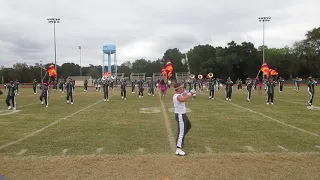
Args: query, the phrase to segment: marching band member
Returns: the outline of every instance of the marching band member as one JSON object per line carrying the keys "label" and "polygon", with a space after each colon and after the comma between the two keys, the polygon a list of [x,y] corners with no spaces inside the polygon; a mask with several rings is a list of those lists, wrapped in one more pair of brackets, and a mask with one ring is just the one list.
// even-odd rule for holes
{"label": "marching band member", "polygon": [[198,83],[200,92],[203,92],[203,77],[200,73],[198,76],[199,81],[198,79]]}
{"label": "marching band member", "polygon": [[175,114],[175,118],[178,124],[178,135],[176,144],[177,148],[175,154],[181,156],[187,155],[186,154],[182,149],[184,145],[184,141],[185,137],[191,128],[191,124],[189,119],[186,114],[186,107],[185,103],[189,98],[193,94],[189,92],[188,93],[184,93],[183,84],[179,82],[174,85],[175,90],[175,94],[173,96],[173,102]]}
{"label": "marching band member", "polygon": [[88,81],[89,80],[85,79],[84,84],[84,91],[87,92],[88,88]]}
{"label": "marching band member", "polygon": [[38,84],[36,79],[35,78],[32,84],[34,93],[35,94],[37,94],[37,86]]}
{"label": "marching band member", "polygon": [[140,79],[137,84],[138,84],[139,94],[139,98],[143,98],[144,84],[144,82],[140,76]]}
{"label": "marching band member", "polygon": [[110,85],[111,89],[114,90],[114,79],[111,78]]}
{"label": "marching band member", "polygon": [[160,81],[159,88],[160,86],[161,96],[161,100],[165,95],[166,97],[166,92],[167,88],[166,90],[166,84],[164,80],[163,79]]}
{"label": "marching band member", "polygon": [[239,79],[238,78],[237,85],[238,83],[237,90],[241,90],[240,89],[242,90],[242,81],[243,80]]}
{"label": "marching band member", "polygon": [[231,101],[232,91],[233,81],[231,81],[230,76],[225,83],[226,87],[226,99],[227,101]]}
{"label": "marching band member", "polygon": [[149,85],[148,89],[150,94],[148,94],[154,96],[154,89],[155,83],[152,79],[151,81],[149,81],[148,87]]}
{"label": "marching band member", "polygon": [[[72,105],[74,102],[73,98],[74,88],[74,83],[73,85],[72,80],[70,77],[66,84],[65,89],[66,87],[67,94],[66,101],[67,99],[67,103],[68,105],[70,101]],[[71,101],[68,100],[70,99]]]}
{"label": "marching band member", "polygon": [[104,97],[104,101],[109,101],[109,93],[110,81],[108,80],[104,80],[103,83],[103,87]]}
{"label": "marching band member", "polygon": [[270,77],[269,77],[266,83],[267,91],[266,89],[267,93],[267,104],[266,102],[267,106],[271,101],[272,106],[274,103],[274,91],[275,83],[274,83],[272,78]]}
{"label": "marching band member", "polygon": [[215,80],[215,85],[217,90],[220,90],[220,86],[221,82],[220,84],[220,80],[221,79],[217,78]]}
{"label": "marching band member", "polygon": [[249,101],[250,103],[251,97],[251,92],[253,84],[253,80],[248,77],[246,81],[247,95],[247,101]]}
{"label": "marching band member", "polygon": [[213,99],[215,99],[214,95],[215,87],[214,79],[210,78],[209,80],[208,78],[208,82],[209,94],[209,99],[215,100]]}
{"label": "marching band member", "polygon": [[64,93],[65,87],[65,83],[66,83],[65,79],[61,79],[60,82],[60,86],[59,84],[61,92]]}
{"label": "marching band member", "polygon": [[131,83],[132,89],[132,93],[135,93],[136,80],[132,80]]}
{"label": "marching band member", "polygon": [[257,78],[256,77],[255,87],[257,83],[258,85],[258,95],[261,96],[262,96],[262,90],[263,84],[262,80],[260,80]]}
{"label": "marching band member", "polygon": [[101,78],[99,78],[97,82],[98,83],[98,87],[97,85],[98,88],[98,91],[101,92],[101,87],[103,84]]}
{"label": "marching band member", "polygon": [[309,98],[308,105],[311,106],[312,106],[314,97],[315,89],[315,85],[317,85],[317,83],[310,75],[308,82],[307,87],[308,85],[308,91],[310,95],[310,100]]}
{"label": "marching band member", "polygon": [[299,92],[300,82],[303,80],[301,78],[297,77],[296,76],[295,82],[296,90],[297,94]]}
{"label": "marching band member", "polygon": [[279,92],[283,92],[283,90],[284,80],[281,76],[278,81],[279,83]]}
{"label": "marching band member", "polygon": [[126,100],[126,88],[127,84],[126,83],[126,79],[123,79],[123,81],[121,81],[121,95],[123,100]]}
{"label": "marching band member", "polygon": [[98,80],[96,78],[93,83],[94,85],[95,90],[98,91]]}
{"label": "marching band member", "polygon": [[20,91],[19,92],[20,88],[20,84],[18,80],[15,81],[16,95],[19,95]]}
{"label": "marching band member", "polygon": [[49,92],[49,88],[47,83],[42,83],[40,86],[40,90],[41,88],[42,92],[39,99],[40,99],[41,103],[41,105],[45,104],[43,102],[43,98],[45,101],[46,109],[48,106],[48,100]]}
{"label": "marching band member", "polygon": [[[15,97],[16,93],[16,86],[14,82],[13,81],[12,79],[10,82],[11,83],[7,85],[8,92],[6,100],[6,103],[8,107],[8,111],[9,110],[13,107],[13,110],[17,109],[16,108],[16,101]],[[11,108],[10,99],[12,102],[12,106]]]}

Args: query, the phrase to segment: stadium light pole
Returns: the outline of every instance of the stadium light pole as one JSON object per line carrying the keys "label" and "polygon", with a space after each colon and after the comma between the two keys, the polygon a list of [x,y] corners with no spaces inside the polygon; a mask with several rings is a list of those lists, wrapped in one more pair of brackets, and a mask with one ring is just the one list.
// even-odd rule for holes
{"label": "stadium light pole", "polygon": [[53,23],[53,27],[54,31],[53,30],[54,36],[54,47],[55,61],[55,69],[56,73],[58,73],[57,70],[56,55],[56,37],[55,28],[55,24],[60,22],[60,18],[49,18],[47,19],[49,23]]}
{"label": "stadium light pole", "polygon": [[271,17],[260,17],[258,18],[261,23],[262,21],[263,27],[263,49],[262,47],[263,53],[263,63],[265,63],[265,22],[269,22],[271,19]]}
{"label": "stadium light pole", "polygon": [[82,48],[83,47],[79,46],[80,54],[80,76],[82,76],[82,69],[81,60],[82,56],[81,58],[82,54]]}

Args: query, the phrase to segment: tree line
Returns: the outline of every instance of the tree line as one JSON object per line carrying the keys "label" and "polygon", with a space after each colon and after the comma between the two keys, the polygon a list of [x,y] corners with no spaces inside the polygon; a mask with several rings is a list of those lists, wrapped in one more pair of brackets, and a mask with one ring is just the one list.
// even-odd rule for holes
{"label": "tree line", "polygon": [[[256,47],[250,42],[243,42],[239,44],[231,40],[224,48],[220,46],[216,47],[208,44],[195,46],[186,53],[182,53],[178,48],[174,48],[166,50],[162,58],[155,60],[138,59],[132,62],[126,61],[118,67],[118,72],[123,73],[129,77],[131,72],[140,73],[146,73],[146,75],[151,77],[154,72],[160,73],[165,64],[169,58],[173,64],[174,72],[189,72],[196,75],[201,74],[205,75],[211,72],[216,76],[223,79],[229,77],[233,79],[251,77],[255,77],[261,66],[263,57],[262,46]],[[290,47],[286,46],[282,48],[270,48],[265,45],[265,60],[268,65],[279,72],[279,75],[285,79],[292,79],[296,77],[306,78],[309,76],[320,77],[320,27],[307,31],[303,40],[297,41]],[[36,79],[40,81],[41,77],[41,64],[37,63],[33,65],[28,65],[25,63],[17,63],[11,68],[6,68],[2,66],[0,69],[0,77],[3,77],[4,82],[8,82],[10,79],[17,80],[23,83],[28,83]],[[60,66],[57,66],[58,76],[65,78],[69,76],[79,76],[80,72],[80,65],[73,63],[65,63]],[[101,77],[102,71],[102,66],[90,65],[86,67],[82,67],[82,75],[97,78]],[[51,64],[47,64],[42,67],[46,68]],[[45,70],[43,70],[42,75],[45,75]],[[112,72],[114,67],[112,66]]]}

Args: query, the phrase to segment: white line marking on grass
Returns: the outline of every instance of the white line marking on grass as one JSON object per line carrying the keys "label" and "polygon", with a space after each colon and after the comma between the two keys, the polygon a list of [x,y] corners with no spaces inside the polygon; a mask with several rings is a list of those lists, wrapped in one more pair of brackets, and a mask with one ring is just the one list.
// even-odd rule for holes
{"label": "white line marking on grass", "polygon": [[271,117],[266,115],[250,109],[240,106],[231,102],[227,102],[220,99],[217,99],[226,103],[229,103],[237,107],[244,109],[253,113],[258,114],[265,117],[278,123],[284,125],[293,129],[300,130],[298,131],[304,132],[311,135],[319,137],[319,134],[313,133],[300,128],[294,126],[289,124],[287,124]]}
{"label": "white line marking on grass", "polygon": [[15,154],[18,156],[21,156],[22,155],[28,151],[27,149],[23,149],[19,152]]}
{"label": "white line marking on grass", "polygon": [[69,149],[63,149],[62,152],[62,154],[66,154]]}
{"label": "white line marking on grass", "polygon": [[168,138],[171,150],[172,151],[174,151],[175,145],[175,141],[173,135],[172,129],[170,125],[170,120],[169,122],[168,114],[166,110],[165,106],[161,98],[160,90],[159,92],[158,90],[159,98],[160,102],[163,114],[163,115],[165,122],[166,129],[168,134]]}
{"label": "white line marking on grass", "polygon": [[255,150],[250,146],[244,146],[246,147],[248,151],[254,152]]}
{"label": "white line marking on grass", "polygon": [[96,153],[100,154],[104,149],[102,146],[100,149],[99,147],[96,151]]}
{"label": "white line marking on grass", "polygon": [[[20,112],[22,110],[0,110],[0,115],[8,115]],[[3,113],[4,112],[6,113]]]}
{"label": "white line marking on grass", "polygon": [[140,148],[139,147],[138,152],[143,153],[145,149],[144,148]]}
{"label": "white line marking on grass", "polygon": [[0,145],[0,150],[2,149],[10,146],[20,142],[37,134],[54,125],[59,123],[60,122],[73,116],[79,113],[96,105],[100,103],[101,102],[103,101],[101,100],[99,100],[99,101],[90,105],[75,112],[63,118],[61,118],[46,126],[31,133],[15,141],[13,141],[9,143],[5,144],[1,146]]}
{"label": "white line marking on grass", "polygon": [[277,146],[277,147],[285,151],[287,151],[289,150],[284,147],[280,145]]}
{"label": "white line marking on grass", "polygon": [[320,149],[320,146],[316,145],[315,147]]}
{"label": "white line marking on grass", "polygon": [[213,153],[213,150],[209,147],[208,146],[204,148],[206,148],[206,149],[209,153]]}

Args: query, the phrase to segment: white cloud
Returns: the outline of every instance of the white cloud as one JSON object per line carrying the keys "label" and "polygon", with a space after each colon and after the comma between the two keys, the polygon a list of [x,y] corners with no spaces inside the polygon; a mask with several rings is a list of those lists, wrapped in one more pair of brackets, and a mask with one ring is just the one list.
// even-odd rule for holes
{"label": "white cloud", "polygon": [[48,23],[46,19],[50,17],[60,17],[62,22],[56,25],[57,49],[57,60],[58,64],[69,62],[79,63],[79,44],[83,47],[82,65],[93,64],[97,65],[102,63],[102,45],[108,42],[116,44],[118,52],[117,57],[119,65],[126,60],[134,60],[140,58],[155,60],[162,57],[164,52],[170,48],[178,48],[184,52],[198,44],[211,44],[215,46],[224,46],[232,40],[237,42],[250,41],[257,47],[262,44],[262,25],[258,20],[258,16],[271,16],[272,20],[266,24],[266,44],[270,47],[282,47],[286,45],[290,45],[295,41],[303,39],[306,31],[318,26],[320,1],[316,0],[280,0],[259,1],[251,0],[227,0],[223,1],[213,0],[167,0],[157,1],[137,0],[133,1],[127,0],[110,1],[94,0],[89,1],[75,0],[1,0],[0,5],[0,65],[10,66],[18,61],[33,64],[41,60],[48,63],[54,61],[53,34],[53,25]]}

